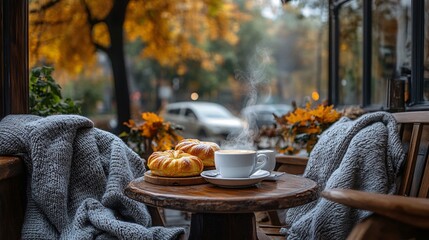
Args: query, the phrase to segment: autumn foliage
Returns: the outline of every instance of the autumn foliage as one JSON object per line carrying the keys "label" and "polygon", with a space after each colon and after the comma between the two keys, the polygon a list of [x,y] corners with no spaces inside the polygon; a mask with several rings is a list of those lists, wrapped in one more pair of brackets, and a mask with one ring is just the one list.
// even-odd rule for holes
{"label": "autumn foliage", "polygon": [[[179,75],[183,75],[188,71],[185,62],[191,59],[199,63],[201,68],[208,70],[214,70],[216,65],[223,61],[222,56],[208,51],[206,47],[208,41],[217,39],[234,45],[238,40],[237,34],[240,24],[246,17],[231,0],[204,0],[200,1],[188,0],[171,1],[167,0],[35,0],[30,2],[30,67],[40,63],[54,66],[59,71],[65,70],[69,73],[74,74],[85,72],[93,72],[97,57],[96,51],[104,52],[110,61],[114,83],[115,97],[117,108],[118,122],[126,122],[131,116],[127,69],[125,65],[125,56],[124,45],[129,42],[141,41],[144,46],[139,54],[143,58],[150,58],[156,60],[160,66],[174,68]],[[122,132],[124,125],[118,124],[116,132]]]}
{"label": "autumn foliage", "polygon": [[[195,1],[191,0],[171,1],[153,0],[149,1],[139,0],[120,0],[127,3],[123,28],[125,42],[140,40],[146,45],[141,53],[142,58],[152,58],[158,61],[162,66],[175,66],[180,73],[186,72],[185,60],[199,60],[203,68],[210,70],[214,68],[215,64],[222,61],[221,55],[208,52],[204,49],[204,44],[209,40],[221,39],[232,45],[237,43],[238,39],[237,34],[241,22],[249,17],[238,10],[237,6],[229,0],[213,0]],[[89,1],[63,0],[39,0],[30,2],[30,27],[34,35],[30,38],[31,66],[41,61],[54,64],[57,69],[64,69],[74,73],[78,73],[96,62],[96,50],[108,50],[112,43],[108,25],[115,24],[115,0],[93,0]]]}
{"label": "autumn foliage", "polygon": [[130,120],[124,123],[129,129],[130,131],[121,133],[120,137],[126,141],[131,148],[142,156],[149,155],[155,151],[163,151],[173,149],[178,142],[184,138],[178,134],[178,130],[181,128],[168,122],[165,122],[163,118],[154,113],[150,112],[143,112],[141,115],[141,121],[137,122]]}
{"label": "autumn foliage", "polygon": [[325,130],[339,119],[343,115],[332,107],[333,105],[328,106],[323,104],[318,105],[313,109],[310,102],[308,102],[304,108],[297,108],[293,111],[279,117],[276,117],[276,121],[279,129],[277,130],[282,138],[277,144],[277,150],[282,153],[293,154],[297,153],[300,149],[304,149],[309,153],[317,142],[319,135]]}

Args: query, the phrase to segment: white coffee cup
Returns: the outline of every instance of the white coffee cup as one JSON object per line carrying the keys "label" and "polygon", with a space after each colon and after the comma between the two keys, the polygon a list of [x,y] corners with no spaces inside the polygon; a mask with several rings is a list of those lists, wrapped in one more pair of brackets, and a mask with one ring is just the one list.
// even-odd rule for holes
{"label": "white coffee cup", "polygon": [[265,154],[267,156],[267,160],[263,167],[261,168],[264,170],[271,172],[275,169],[276,163],[276,151],[272,150],[265,149],[263,150],[258,150],[257,153]]}
{"label": "white coffee cup", "polygon": [[218,171],[223,178],[248,178],[254,173],[262,168],[267,160],[268,157],[264,154],[259,154],[255,151],[251,150],[219,150],[215,152],[215,166]]}

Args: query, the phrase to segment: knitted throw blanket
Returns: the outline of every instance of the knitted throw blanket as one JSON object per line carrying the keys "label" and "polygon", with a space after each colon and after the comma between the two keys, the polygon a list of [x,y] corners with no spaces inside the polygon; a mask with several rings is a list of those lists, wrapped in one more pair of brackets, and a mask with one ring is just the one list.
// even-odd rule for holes
{"label": "knitted throw blanket", "polygon": [[[310,154],[309,161],[303,176],[318,182],[321,191],[325,189],[338,188],[352,189],[389,194],[394,194],[396,190],[396,182],[405,154],[397,130],[396,121],[391,114],[384,112],[377,112],[364,115],[353,121],[346,118],[341,119],[322,134],[318,142]],[[355,224],[372,213],[351,208],[330,201],[320,197],[318,200],[305,205],[287,210],[286,222],[290,227],[287,231],[289,239],[346,239]]]}
{"label": "knitted throw blanket", "polygon": [[22,233],[22,239],[175,239],[185,230],[178,228],[152,227],[150,216],[145,205],[129,198],[123,193],[125,187],[133,179],[142,176],[145,170],[142,159],[125,145],[122,140],[112,134],[93,127],[93,123],[88,119],[80,116],[70,115],[60,115],[43,118],[31,115],[8,115],[0,123],[0,155],[20,155],[24,160],[27,171],[27,208]]}

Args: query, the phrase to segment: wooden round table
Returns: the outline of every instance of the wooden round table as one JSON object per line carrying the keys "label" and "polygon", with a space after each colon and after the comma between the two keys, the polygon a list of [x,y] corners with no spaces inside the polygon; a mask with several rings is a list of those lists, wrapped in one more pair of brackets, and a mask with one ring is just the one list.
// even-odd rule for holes
{"label": "wooden round table", "polygon": [[144,181],[144,178],[139,178],[132,181],[125,190],[125,194],[131,198],[149,205],[192,212],[191,225],[189,239],[257,239],[256,224],[254,212],[291,208],[297,206],[310,202],[318,198],[317,184],[312,180],[296,175],[285,174],[281,176],[275,181],[262,181],[253,187],[236,189],[224,188],[213,185],[209,183],[205,184],[186,186],[165,186],[152,184]]}

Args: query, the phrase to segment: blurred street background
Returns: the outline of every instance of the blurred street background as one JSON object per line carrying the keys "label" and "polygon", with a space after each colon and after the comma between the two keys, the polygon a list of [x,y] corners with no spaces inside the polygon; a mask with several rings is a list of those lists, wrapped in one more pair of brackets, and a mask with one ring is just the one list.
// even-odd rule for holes
{"label": "blurred street background", "polygon": [[94,120],[97,127],[118,133],[124,130],[123,122],[141,117],[139,113],[149,111],[163,114],[168,103],[187,101],[202,101],[216,103],[224,107],[236,117],[246,121],[243,110],[248,106],[259,105],[271,105],[267,118],[259,121],[274,121],[270,112],[284,113],[273,107],[279,104],[290,110],[293,100],[300,106],[309,100],[320,102],[327,98],[328,30],[327,1],[283,1],[235,0],[193,1],[148,1],[132,0],[128,1],[102,0],[81,1],[60,0],[56,1],[30,1],[30,68],[46,65],[54,67],[53,76],[62,88],[63,95],[81,103],[82,114]]}

